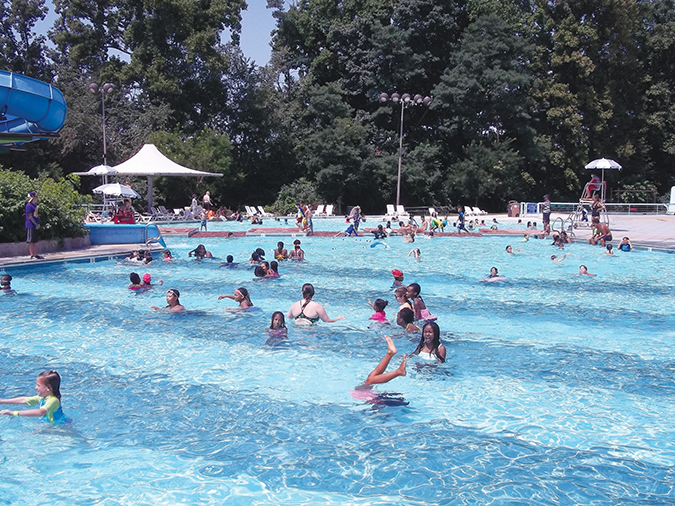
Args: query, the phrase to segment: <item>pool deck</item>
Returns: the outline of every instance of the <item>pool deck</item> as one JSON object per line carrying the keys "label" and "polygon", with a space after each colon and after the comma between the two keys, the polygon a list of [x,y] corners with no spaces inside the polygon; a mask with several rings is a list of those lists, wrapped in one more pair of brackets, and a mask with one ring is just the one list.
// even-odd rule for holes
{"label": "pool deck", "polygon": [[[613,245],[618,245],[624,236],[629,237],[634,247],[647,249],[662,250],[675,253],[675,216],[663,215],[609,215],[610,221],[609,225],[613,235]],[[82,261],[113,258],[128,255],[131,251],[146,248],[145,244],[116,244],[112,245],[95,245],[82,249],[51,253],[42,260],[31,259],[27,256],[17,257],[0,257],[0,269],[20,266],[57,263],[72,261]],[[197,227],[160,227],[162,235],[180,235],[196,239],[216,237],[223,238],[238,238],[248,236],[260,236],[305,237],[305,234],[294,228],[253,227],[247,231],[227,232],[199,232]],[[509,228],[509,225],[516,224],[518,218],[510,218],[503,214],[492,214],[480,217],[486,221],[486,227],[479,227],[480,231],[469,234],[445,233],[437,233],[436,237],[478,237],[486,235],[521,236],[528,230]],[[591,226],[583,225],[575,230],[575,242],[585,242],[591,235]],[[538,229],[530,231],[531,234],[541,231],[541,215],[530,215],[522,218],[523,222],[537,221]],[[332,237],[336,235],[336,231],[325,231],[317,230],[313,235],[317,237]],[[497,221],[498,230],[489,230],[494,218]],[[567,215],[553,213],[551,221],[558,217],[565,219]],[[161,251],[163,247],[153,244],[153,252]],[[374,216],[369,221],[378,222]]]}

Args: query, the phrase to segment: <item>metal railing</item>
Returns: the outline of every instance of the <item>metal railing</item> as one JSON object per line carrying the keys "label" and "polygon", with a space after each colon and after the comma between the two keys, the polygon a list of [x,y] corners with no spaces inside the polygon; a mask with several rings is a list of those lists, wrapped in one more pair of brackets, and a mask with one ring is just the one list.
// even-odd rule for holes
{"label": "metal railing", "polygon": [[[605,203],[606,212],[610,214],[645,215],[649,214],[660,215],[667,213],[669,205],[666,203]],[[581,204],[590,209],[590,203],[570,202],[551,202],[551,209],[553,213],[573,213]],[[520,212],[521,216],[537,214],[541,214],[541,208],[543,202],[534,203],[526,202],[520,202]]]}

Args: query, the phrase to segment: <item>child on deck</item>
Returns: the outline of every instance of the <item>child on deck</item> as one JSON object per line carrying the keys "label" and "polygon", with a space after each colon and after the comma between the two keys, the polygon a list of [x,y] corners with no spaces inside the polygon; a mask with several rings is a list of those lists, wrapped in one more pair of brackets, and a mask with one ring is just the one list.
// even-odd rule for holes
{"label": "child on deck", "polygon": [[368,301],[369,305],[375,310],[375,314],[371,315],[370,319],[382,323],[388,323],[386,318],[386,314],[384,310],[388,304],[388,301],[383,300],[378,298],[374,302]]}
{"label": "child on deck", "polygon": [[45,421],[52,423],[67,421],[62,411],[60,403],[61,396],[60,389],[60,384],[61,380],[59,375],[55,370],[41,372],[37,377],[35,389],[38,395],[30,397],[18,397],[7,399],[0,399],[0,404],[27,404],[38,408],[21,411],[13,411],[7,409],[0,411],[0,415],[24,416],[29,417],[40,417]]}

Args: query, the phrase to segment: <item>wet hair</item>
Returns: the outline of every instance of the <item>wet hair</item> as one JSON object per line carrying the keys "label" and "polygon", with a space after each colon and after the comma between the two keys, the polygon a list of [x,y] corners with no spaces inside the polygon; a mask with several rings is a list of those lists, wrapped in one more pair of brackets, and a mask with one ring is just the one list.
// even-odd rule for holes
{"label": "wet hair", "polygon": [[557,257],[556,255],[551,255],[551,260],[555,260]]}
{"label": "wet hair", "polygon": [[2,286],[9,286],[12,280],[13,279],[11,275],[7,274],[0,276],[0,284],[2,284]]}
{"label": "wet hair", "polygon": [[278,274],[278,262],[276,261],[271,261],[270,265],[270,269],[273,271]]}
{"label": "wet hair", "polygon": [[255,251],[260,257],[264,257],[265,255],[265,250],[261,248],[257,248]]}
{"label": "wet hair", "polygon": [[[179,298],[180,296],[180,292],[176,289],[172,289],[174,288],[167,290],[167,293],[172,293],[176,298],[176,303],[179,304],[180,304]],[[167,307],[169,307],[168,304]]]}
{"label": "wet hair", "polygon": [[270,266],[269,262],[265,261],[262,261],[261,263],[261,267],[263,267],[263,269],[269,270]]}
{"label": "wet hair", "polygon": [[505,251],[508,251],[511,247],[511,245],[507,245],[505,249]]}
{"label": "wet hair", "polygon": [[53,395],[60,400],[61,398],[60,387],[61,379],[58,373],[53,370],[48,370],[50,371],[45,371],[39,374],[37,378],[49,387]]}
{"label": "wet hair", "polygon": [[407,289],[405,286],[401,286],[401,287],[396,288],[395,292],[394,292],[396,296],[401,297],[405,297],[407,301]]}
{"label": "wet hair", "polygon": [[261,259],[259,254],[255,251],[254,251],[251,256],[251,260],[254,261],[258,262]]}
{"label": "wet hair", "polygon": [[315,291],[313,285],[309,283],[307,283],[302,286],[302,295],[304,299],[306,299],[310,300],[314,297]]}
{"label": "wet hair", "polygon": [[498,275],[498,270],[495,266],[491,267],[490,272],[492,276],[492,272],[494,269],[494,274],[497,275]]}
{"label": "wet hair", "polygon": [[378,312],[384,311],[384,310],[388,304],[388,301],[379,298],[374,301],[373,305],[374,309]]}
{"label": "wet hair", "polygon": [[275,311],[272,315],[270,326],[271,330],[274,326],[274,320],[277,315],[281,315],[281,323],[280,328],[286,328],[285,319],[284,313],[280,311]]}
{"label": "wet hair", "polygon": [[587,271],[588,270],[586,266],[584,265],[580,265],[580,269],[582,268]]}
{"label": "wet hair", "polygon": [[285,244],[281,241],[279,241],[277,245],[277,247],[279,250],[283,249],[284,245]]}
{"label": "wet hair", "polygon": [[414,313],[411,309],[407,308],[404,308],[400,310],[399,309],[398,316],[400,319],[405,324],[406,328],[408,324],[413,323],[414,319]]}
{"label": "wet hair", "polygon": [[236,288],[246,300],[252,305],[253,305],[252,301],[251,301],[249,293],[247,289],[243,287]]}
{"label": "wet hair", "polygon": [[255,267],[254,272],[255,277],[265,277],[266,275],[264,268],[260,265],[259,265]]}
{"label": "wet hair", "polygon": [[129,277],[130,280],[132,284],[139,284],[141,283],[141,279],[138,273],[132,272]]}
{"label": "wet hair", "polygon": [[606,247],[607,250],[610,251],[611,251],[613,247],[612,244],[607,244]]}
{"label": "wet hair", "polygon": [[226,259],[227,263],[233,263],[234,259],[232,255],[227,255]]}
{"label": "wet hair", "polygon": [[195,249],[194,251],[197,253],[201,254],[201,252],[205,252],[206,250],[205,246],[203,244],[199,244]]}
{"label": "wet hair", "polygon": [[144,258],[146,263],[150,263],[153,259],[152,251],[148,250],[144,252]]}
{"label": "wet hair", "polygon": [[417,355],[423,348],[425,344],[424,331],[429,325],[433,330],[433,339],[431,345],[431,351],[437,358],[440,362],[444,363],[445,359],[441,356],[438,350],[440,344],[440,329],[438,325],[434,322],[427,322],[422,329],[422,336],[418,345],[412,355]]}
{"label": "wet hair", "polygon": [[172,258],[172,254],[170,250],[168,249],[167,249],[163,251],[164,256],[170,258]]}
{"label": "wet hair", "polygon": [[416,296],[420,294],[421,290],[421,288],[419,284],[417,283],[410,283],[412,284],[408,285],[408,288],[411,288],[416,295]]}

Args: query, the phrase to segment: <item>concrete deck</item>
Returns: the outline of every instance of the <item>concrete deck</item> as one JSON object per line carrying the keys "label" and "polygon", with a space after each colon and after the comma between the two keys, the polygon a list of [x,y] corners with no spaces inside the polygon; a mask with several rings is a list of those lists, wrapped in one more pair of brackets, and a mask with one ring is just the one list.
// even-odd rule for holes
{"label": "concrete deck", "polygon": [[[613,245],[618,245],[624,236],[629,237],[634,247],[663,250],[675,253],[675,216],[661,215],[609,215],[609,225],[613,235]],[[43,260],[30,259],[28,256],[0,258],[0,269],[30,265],[40,265],[70,261],[95,261],[129,255],[131,251],[146,248],[145,244],[120,244],[116,245],[97,245],[82,249],[65,251],[48,254]],[[255,227],[246,232],[201,232],[196,232],[191,226],[183,229],[174,229],[167,235],[176,234],[184,235],[194,238],[227,237],[234,239],[249,235],[262,235],[305,236],[300,232],[291,228],[270,229]],[[503,214],[482,216],[487,225],[482,235],[523,235],[526,230],[508,228],[517,222],[518,218],[510,218]],[[575,230],[575,242],[585,242],[593,234],[590,226],[583,225]],[[524,222],[537,221],[538,229],[541,233],[541,215],[532,215],[521,218]],[[443,233],[436,236],[468,237],[481,235],[475,231],[471,234]],[[318,230],[314,235],[320,237],[332,237],[337,233]],[[494,219],[498,220],[499,230],[490,232],[489,227]],[[567,215],[553,213],[551,218],[552,224],[556,217],[566,218]],[[164,249],[159,245],[153,245],[153,253]]]}

